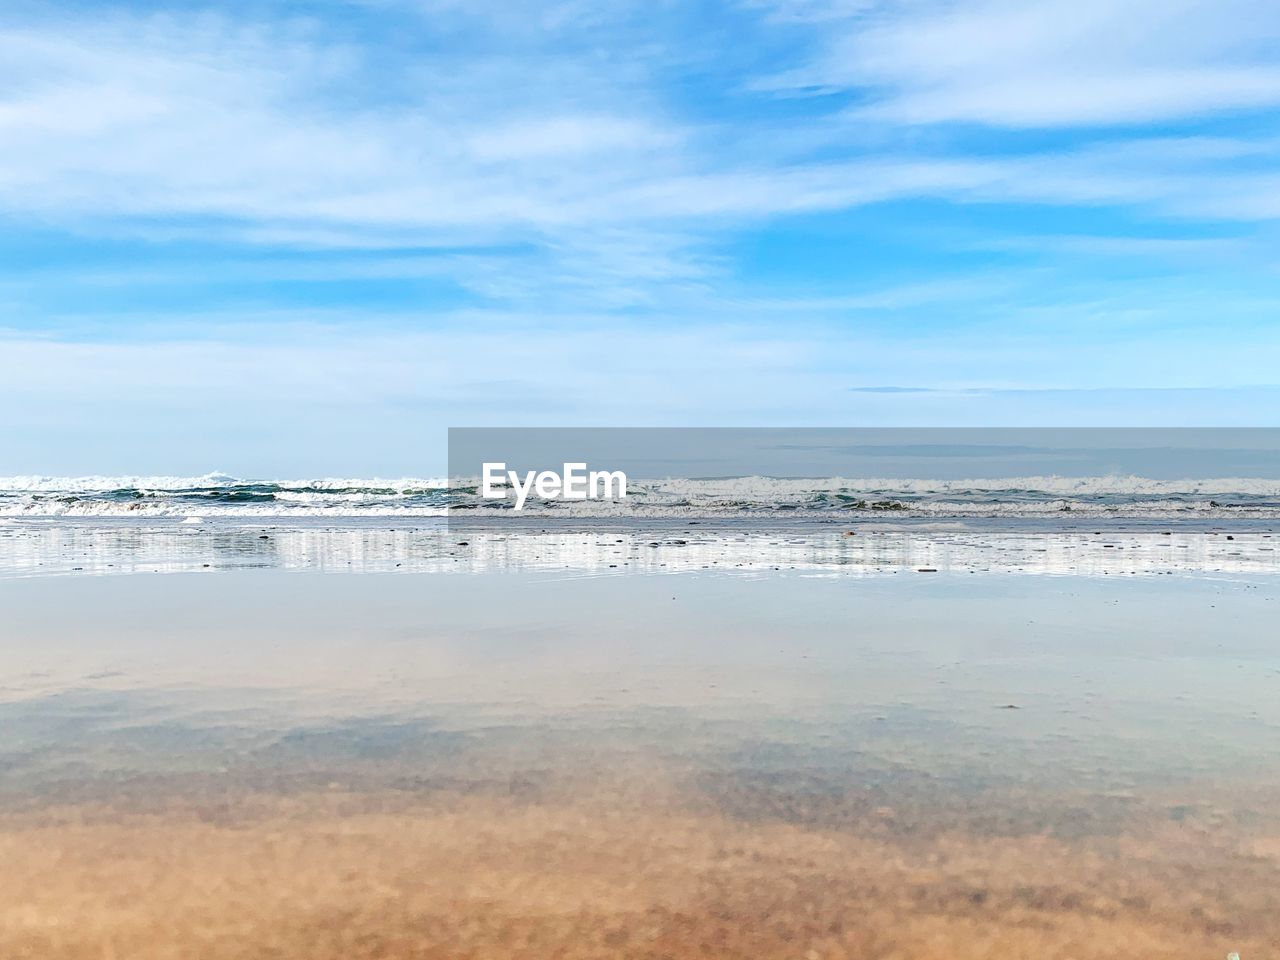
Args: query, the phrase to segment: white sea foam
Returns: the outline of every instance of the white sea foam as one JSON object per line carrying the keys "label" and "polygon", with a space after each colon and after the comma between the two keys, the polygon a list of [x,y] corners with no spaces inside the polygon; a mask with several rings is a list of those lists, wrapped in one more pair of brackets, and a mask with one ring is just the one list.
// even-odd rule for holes
{"label": "white sea foam", "polygon": [[[1082,517],[1280,518],[1280,480],[1255,478],[1157,479],[1135,476],[1078,477],[1036,476],[950,480],[873,478],[784,479],[758,476],[720,479],[630,480],[627,499],[566,505],[529,503],[525,515],[621,518],[767,515],[771,514],[845,516],[894,514],[919,518],[1047,517],[1070,514]],[[443,516],[449,506],[465,508],[469,516],[497,513],[503,506],[478,499],[469,481],[450,491],[440,478],[253,480],[213,473],[198,477],[138,476],[47,477],[33,476],[0,478],[0,517],[51,518],[129,517],[143,519],[202,517],[423,518]]]}
{"label": "white sea foam", "polygon": [[129,490],[167,492],[214,487],[239,487],[267,484],[288,488],[306,488],[321,491],[356,487],[379,488],[401,491],[444,487],[448,482],[439,478],[362,479],[320,478],[289,480],[246,479],[216,472],[194,477],[160,476],[100,476],[62,477],[38,475],[0,477],[0,492],[87,493]]}
{"label": "white sea foam", "polygon": [[1160,497],[1183,494],[1204,495],[1241,494],[1263,496],[1280,496],[1280,480],[1252,478],[1182,479],[1162,480],[1130,475],[1091,477],[1033,476],[944,480],[932,479],[848,478],[805,479],[754,477],[698,480],[692,479],[671,479],[655,482],[665,492],[738,497],[753,500],[784,499],[815,492],[894,493],[909,495],[1015,491],[1066,496],[1143,495]]}

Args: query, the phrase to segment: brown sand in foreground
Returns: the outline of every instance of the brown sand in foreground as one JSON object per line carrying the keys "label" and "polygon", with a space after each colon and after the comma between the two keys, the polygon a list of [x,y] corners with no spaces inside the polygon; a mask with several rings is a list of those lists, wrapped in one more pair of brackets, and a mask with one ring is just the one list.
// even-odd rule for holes
{"label": "brown sand in foreground", "polygon": [[894,812],[872,811],[863,825],[737,818],[672,800],[655,787],[655,795],[516,798],[467,792],[325,791],[239,794],[232,804],[179,800],[140,814],[95,801],[0,815],[0,956],[12,960],[364,960],[368,958],[837,958],[1144,958],[1222,958],[1232,949],[1246,958],[1276,956],[1280,940],[1280,830],[1244,830],[1195,818],[1148,814],[1129,821],[1122,832],[1060,839],[1047,832],[981,836],[949,827],[927,837],[874,827]]}

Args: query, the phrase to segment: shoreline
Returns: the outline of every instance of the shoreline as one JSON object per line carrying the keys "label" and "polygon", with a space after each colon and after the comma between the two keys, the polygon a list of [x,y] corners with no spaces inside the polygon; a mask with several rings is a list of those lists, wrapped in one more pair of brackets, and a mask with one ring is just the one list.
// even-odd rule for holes
{"label": "shoreline", "polygon": [[793,571],[815,575],[882,576],[908,572],[1019,573],[1062,576],[1088,576],[1196,574],[1267,575],[1280,573],[1280,536],[1271,522],[1122,524],[972,523],[835,524],[815,520],[782,525],[773,523],[621,522],[615,524],[535,521],[478,527],[367,520],[337,524],[318,522],[261,523],[227,519],[196,523],[123,520],[72,522],[62,519],[0,523],[0,579],[35,576],[210,571],[257,568],[375,573],[478,573],[507,570],[534,570],[603,575],[625,572],[663,573],[696,570],[749,573]]}

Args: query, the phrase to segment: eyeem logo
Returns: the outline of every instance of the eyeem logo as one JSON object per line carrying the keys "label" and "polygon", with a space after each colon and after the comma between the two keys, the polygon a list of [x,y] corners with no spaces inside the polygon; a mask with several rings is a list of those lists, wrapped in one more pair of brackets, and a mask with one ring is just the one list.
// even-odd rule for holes
{"label": "eyeem logo", "polygon": [[515,491],[515,510],[521,510],[531,492],[541,499],[579,500],[625,498],[627,494],[627,478],[623,471],[588,471],[586,463],[563,463],[563,473],[547,470],[539,472],[527,471],[522,481],[517,471],[508,469],[504,462],[484,462],[482,469],[481,497],[487,499],[506,499],[508,486]]}

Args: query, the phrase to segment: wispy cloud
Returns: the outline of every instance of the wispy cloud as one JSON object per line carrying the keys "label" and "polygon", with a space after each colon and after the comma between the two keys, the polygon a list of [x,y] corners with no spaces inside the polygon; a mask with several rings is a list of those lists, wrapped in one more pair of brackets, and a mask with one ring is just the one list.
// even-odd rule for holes
{"label": "wispy cloud", "polygon": [[[888,2],[846,6],[844,17],[825,16],[824,36],[809,62],[774,75],[763,85],[776,91],[805,92],[857,91],[861,97],[855,115],[904,123],[971,122],[1016,127],[1156,122],[1280,104],[1280,68],[1274,60],[1280,37],[1280,10],[1245,0],[1204,3],[1193,0],[1083,0],[1079,2],[992,0],[955,4],[937,0]],[[778,9],[792,15],[815,8],[814,3],[779,0]]]}
{"label": "wispy cloud", "polygon": [[593,195],[679,162],[681,131],[627,89],[582,63],[535,57],[512,61],[444,56],[428,65],[404,64],[393,89],[382,88],[376,50],[358,48],[281,23],[250,29],[210,16],[193,18],[119,16],[95,23],[64,20],[5,31],[0,47],[10,94],[0,106],[0,137],[25,149],[4,151],[0,167],[0,200],[9,211],[54,216],[150,216],[205,215],[278,224],[383,225],[431,233],[555,224]]}
{"label": "wispy cloud", "polygon": [[[9,92],[0,105],[0,140],[21,147],[0,153],[0,206],[11,213],[91,225],[105,221],[172,230],[174,218],[206,218],[195,229],[256,241],[347,245],[461,243],[564,236],[585,228],[671,225],[685,231],[728,220],[770,218],[920,197],[991,202],[1146,204],[1181,215],[1270,219],[1280,213],[1273,204],[1248,202],[1275,187],[1280,174],[1263,144],[1220,138],[1160,138],[1066,152],[959,151],[941,144],[797,157],[780,147],[739,156],[732,141],[804,138],[796,123],[744,116],[729,141],[664,92],[661,72],[624,57],[619,64],[551,37],[541,44],[410,55],[388,68],[381,50],[286,20],[247,26],[213,16],[116,14],[96,20],[67,18],[19,24],[0,38],[0,60]],[[1052,123],[1163,116],[1161,105],[1145,102],[1137,76],[1078,77],[1070,53],[1080,50],[1131,67],[1148,59],[1223,57],[1246,40],[1223,11],[1213,13],[1214,30],[1198,31],[1193,8],[1154,4],[1144,20],[1134,5],[1075,5],[948,7],[949,14],[918,5],[879,7],[852,15],[827,52],[774,86],[812,86],[803,76],[861,91],[860,114],[889,120],[1019,119],[1017,104],[1001,107],[988,88],[1043,112],[1025,121]],[[1156,69],[1150,84],[1172,105],[1195,106],[1195,98]],[[1232,106],[1197,69],[1188,68],[1187,81],[1209,107]],[[1240,69],[1280,99],[1280,76],[1249,65]],[[839,117],[813,115],[804,127],[839,126]],[[1268,16],[1253,16],[1248,30],[1266,39]],[[1157,47],[1137,24],[1177,22],[1155,33]],[[1095,44],[1095,33],[1131,38]]]}

